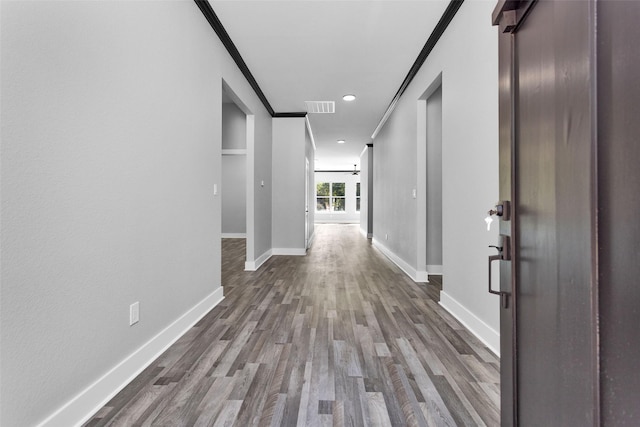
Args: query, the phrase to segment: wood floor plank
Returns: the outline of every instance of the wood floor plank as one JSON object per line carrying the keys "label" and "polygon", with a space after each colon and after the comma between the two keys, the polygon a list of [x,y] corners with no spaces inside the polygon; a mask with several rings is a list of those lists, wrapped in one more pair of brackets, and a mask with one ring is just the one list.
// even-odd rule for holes
{"label": "wood floor plank", "polygon": [[284,416],[284,410],[285,408],[287,395],[282,393],[278,393],[276,401],[274,407],[273,415],[270,424],[262,423],[260,425],[269,425],[272,427],[279,427],[283,425],[282,420]]}
{"label": "wood floor plank", "polygon": [[408,426],[426,426],[427,423],[418,401],[413,393],[405,372],[400,365],[393,363],[393,359],[387,359],[386,367],[392,381],[394,392],[398,400],[399,408],[402,412],[403,418]]}
{"label": "wood floor plank", "polygon": [[314,244],[305,257],[273,256],[256,272],[244,271],[245,239],[223,239],[222,279],[226,298],[90,419],[84,426],[358,426],[459,426],[499,425],[499,359],[437,303],[444,279],[433,275],[430,284],[416,284],[371,245],[354,225],[317,225]]}
{"label": "wood floor plank", "polygon": [[308,411],[309,402],[310,398],[310,394],[311,378],[313,366],[312,362],[306,362],[305,365],[300,401],[297,420],[297,425],[308,425],[310,424],[307,419],[307,414],[311,420],[311,424],[314,417],[317,413],[313,411]]}
{"label": "wood floor plank", "polygon": [[212,426],[215,422],[217,417],[222,409],[224,403],[232,391],[234,386],[234,381],[233,377],[216,377],[207,394],[201,402],[198,409],[196,421],[194,422],[194,426],[199,427],[203,427]]}
{"label": "wood floor plank", "polygon": [[237,338],[233,340],[227,351],[225,352],[220,364],[216,368],[212,375],[217,377],[222,376],[233,376],[234,372],[230,372],[232,367],[236,361],[236,359],[243,349],[245,344],[249,339],[256,325],[256,322],[247,322],[245,326],[240,333]]}
{"label": "wood floor plank", "polygon": [[131,405],[127,406],[125,410],[121,411],[109,421],[106,425],[115,426],[131,426],[138,422],[139,420],[152,403],[158,400],[160,396],[168,390],[165,386],[159,386],[153,385],[138,396],[137,399],[131,401]]}
{"label": "wood floor plank", "polygon": [[233,426],[242,405],[242,401],[236,400],[228,400],[224,402],[223,407],[213,426],[214,427],[229,427]]}
{"label": "wood floor plank", "polygon": [[371,425],[377,427],[388,427],[392,426],[387,407],[382,393],[376,392],[367,392],[367,398],[369,407],[369,411],[371,419]]}
{"label": "wood floor plank", "polygon": [[444,403],[438,391],[412,348],[406,339],[397,339],[405,360],[409,367],[410,371],[415,379],[427,405],[429,416],[430,424],[441,426],[454,426],[455,424],[448,409]]}
{"label": "wood floor plank", "polygon": [[279,393],[283,386],[285,373],[289,356],[291,344],[275,346],[281,349],[278,356],[271,361],[271,366],[275,365],[275,369],[273,369],[273,374],[267,386],[267,391],[262,411],[260,415],[260,425],[268,425],[272,424],[274,419],[280,420],[282,416],[282,412],[285,406],[280,407],[279,405],[284,405],[286,398],[286,393]]}

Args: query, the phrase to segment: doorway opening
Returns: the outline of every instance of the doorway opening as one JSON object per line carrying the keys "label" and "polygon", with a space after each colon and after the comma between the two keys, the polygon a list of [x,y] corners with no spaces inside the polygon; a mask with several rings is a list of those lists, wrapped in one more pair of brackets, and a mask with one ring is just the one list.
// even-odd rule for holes
{"label": "doorway opening", "polygon": [[[239,264],[235,266],[226,266],[225,271],[238,273],[245,270],[246,262],[252,259],[253,235],[252,219],[253,193],[250,183],[251,168],[248,160],[251,158],[253,137],[253,116],[246,106],[229,86],[223,80],[222,85],[221,126],[221,186],[220,190],[221,204],[221,241],[222,262],[231,259],[237,260],[244,258],[245,264]],[[228,282],[223,276],[222,285]],[[244,257],[239,258],[238,253],[244,253]]]}
{"label": "doorway opening", "polygon": [[418,251],[418,278],[432,283],[442,291],[443,259],[443,230],[442,219],[443,215],[442,154],[442,79],[440,74],[418,100],[418,171],[424,171],[419,173],[417,185],[419,238]]}

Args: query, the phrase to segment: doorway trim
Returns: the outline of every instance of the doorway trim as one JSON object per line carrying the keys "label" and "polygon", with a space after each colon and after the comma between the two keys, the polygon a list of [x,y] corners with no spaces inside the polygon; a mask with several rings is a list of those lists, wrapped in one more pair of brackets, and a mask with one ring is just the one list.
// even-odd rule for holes
{"label": "doorway trim", "polygon": [[442,87],[442,72],[440,72],[418,99],[416,111],[417,111],[417,150],[416,154],[417,162],[416,191],[416,231],[417,235],[416,262],[416,281],[421,282],[428,282],[428,274],[442,274],[442,266],[428,266],[426,262],[427,256],[427,147],[427,100],[435,91]]}

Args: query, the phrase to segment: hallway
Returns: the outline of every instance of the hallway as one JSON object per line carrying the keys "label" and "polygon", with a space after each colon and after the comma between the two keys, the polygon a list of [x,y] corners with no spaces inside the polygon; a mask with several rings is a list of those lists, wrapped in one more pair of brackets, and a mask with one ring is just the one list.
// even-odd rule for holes
{"label": "hallway", "polygon": [[435,286],[415,283],[377,251],[360,233],[357,225],[317,225],[314,244],[306,257],[274,256],[256,272],[244,272],[244,239],[224,240],[222,271],[226,299],[215,308],[94,416],[86,426],[179,426],[235,425],[239,426],[374,425],[434,425],[499,425],[499,360],[437,304]]}

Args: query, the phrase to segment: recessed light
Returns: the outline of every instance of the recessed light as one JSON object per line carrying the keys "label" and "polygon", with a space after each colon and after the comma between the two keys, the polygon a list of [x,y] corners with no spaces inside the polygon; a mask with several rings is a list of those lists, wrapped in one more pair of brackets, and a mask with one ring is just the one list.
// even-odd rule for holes
{"label": "recessed light", "polygon": [[347,141],[343,140],[337,140],[337,143],[339,144],[343,144]]}
{"label": "recessed light", "polygon": [[343,100],[346,101],[352,101],[356,99],[356,96],[352,94],[347,94],[343,96]]}

